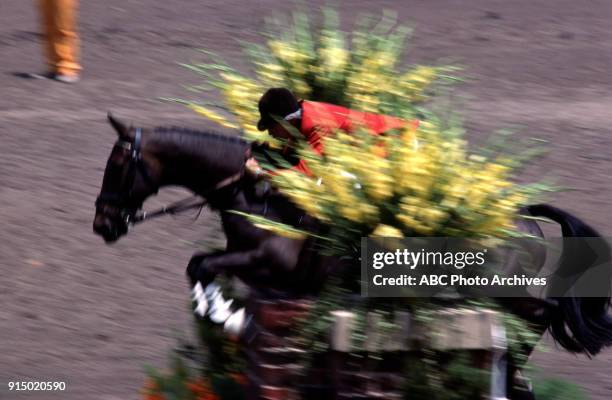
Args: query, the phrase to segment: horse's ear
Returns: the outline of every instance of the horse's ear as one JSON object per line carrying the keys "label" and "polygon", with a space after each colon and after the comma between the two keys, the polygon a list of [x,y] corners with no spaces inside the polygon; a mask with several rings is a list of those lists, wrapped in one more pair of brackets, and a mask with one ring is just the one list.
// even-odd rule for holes
{"label": "horse's ear", "polygon": [[122,138],[127,139],[129,139],[129,129],[125,123],[124,123],[114,116],[113,116],[111,112],[108,112],[108,120],[111,125],[116,131],[118,135]]}

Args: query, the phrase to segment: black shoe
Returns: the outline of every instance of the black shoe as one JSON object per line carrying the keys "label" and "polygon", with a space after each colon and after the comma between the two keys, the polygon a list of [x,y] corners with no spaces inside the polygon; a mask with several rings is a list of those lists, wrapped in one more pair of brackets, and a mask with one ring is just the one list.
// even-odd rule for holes
{"label": "black shoe", "polygon": [[53,80],[58,81],[64,83],[74,83],[79,82],[80,78],[78,74],[72,75],[59,74],[54,72],[46,72],[42,73],[18,73],[14,75],[22,78],[31,79],[40,79]]}

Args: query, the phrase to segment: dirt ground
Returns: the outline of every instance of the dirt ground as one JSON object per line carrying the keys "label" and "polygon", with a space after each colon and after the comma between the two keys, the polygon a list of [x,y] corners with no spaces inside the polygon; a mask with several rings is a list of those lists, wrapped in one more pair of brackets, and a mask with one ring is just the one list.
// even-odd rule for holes
{"label": "dirt ground", "polygon": [[[203,47],[220,53],[235,65],[241,58],[239,39],[256,40],[267,14],[292,10],[294,3],[277,1],[115,0],[82,2],[80,17],[85,71],[81,83],[74,85],[20,79],[13,74],[43,70],[35,1],[2,0],[0,7],[0,377],[2,399],[80,399],[97,400],[136,399],[144,378],[143,365],[163,366],[178,332],[189,332],[188,297],[184,269],[197,240],[218,237],[217,220],[208,214],[193,224],[189,218],[161,219],[138,227],[114,246],[107,246],[91,232],[94,204],[114,135],[104,118],[108,109],[135,123],[146,126],[175,124],[204,128],[212,126],[179,105],[158,102],[157,97],[190,97],[180,85],[198,83],[198,78],[175,64],[197,58],[194,47]],[[464,66],[468,80],[459,91],[472,137],[479,138],[497,128],[519,126],[523,134],[550,140],[550,152],[527,171],[535,177],[555,177],[558,183],[576,189],[556,195],[551,202],[580,216],[607,235],[612,237],[612,137],[610,133],[612,101],[612,3],[604,0],[576,1],[411,0],[401,1],[337,1],[347,24],[360,12],[396,8],[402,20],[416,27],[406,62],[432,62],[448,58]],[[592,399],[612,399],[612,350],[592,360],[562,352],[546,341],[548,350],[534,355],[533,362],[547,373],[582,384]],[[27,393],[19,396],[6,390],[8,380],[64,380],[68,385],[65,393]],[[146,205],[151,208],[180,195],[177,191],[163,194]],[[313,9],[321,2],[311,1]]]}

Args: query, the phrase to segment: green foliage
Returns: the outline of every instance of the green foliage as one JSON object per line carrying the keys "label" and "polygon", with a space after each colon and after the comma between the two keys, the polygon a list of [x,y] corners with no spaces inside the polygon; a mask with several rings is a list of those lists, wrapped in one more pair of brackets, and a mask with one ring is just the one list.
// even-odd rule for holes
{"label": "green foliage", "polygon": [[210,381],[199,376],[196,369],[189,366],[181,356],[174,354],[170,358],[169,370],[161,372],[147,366],[146,371],[149,378],[141,392],[145,400],[220,400],[211,389]]}
{"label": "green foliage", "polygon": [[533,384],[536,399],[541,400],[588,400],[588,398],[579,386],[571,382],[557,378],[545,378],[543,379],[535,380]]}
{"label": "green foliage", "polygon": [[455,400],[476,399],[486,397],[490,375],[488,371],[471,366],[471,355],[467,352],[448,353],[444,354],[424,349],[421,354],[409,358],[406,363],[407,382],[404,391],[406,400]]}

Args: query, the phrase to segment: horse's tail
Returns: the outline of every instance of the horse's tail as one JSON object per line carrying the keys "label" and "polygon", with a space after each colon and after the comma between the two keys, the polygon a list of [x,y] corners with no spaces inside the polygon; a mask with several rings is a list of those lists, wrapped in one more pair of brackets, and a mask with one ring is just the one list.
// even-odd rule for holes
{"label": "horse's tail", "polygon": [[[608,314],[608,308],[610,304],[610,278],[606,284],[608,291],[607,297],[561,297],[555,298],[558,304],[551,312],[551,323],[549,329],[554,339],[563,347],[571,352],[584,353],[590,356],[596,354],[604,347],[612,345],[612,319]],[[576,217],[560,209],[544,204],[539,204],[526,207],[531,215],[550,219],[561,225],[563,237],[588,237],[590,241],[572,241],[570,246],[564,243],[559,271],[565,275],[575,277],[573,283],[591,266],[587,258],[584,265],[575,265],[567,254],[591,254],[592,250],[590,244],[604,250],[605,254],[597,254],[604,257],[607,263],[610,259],[610,247],[598,232]]]}

